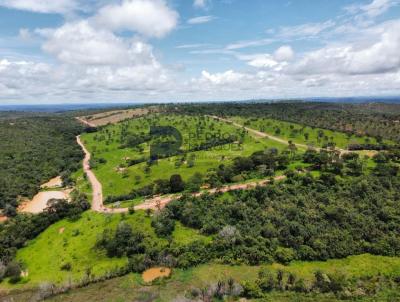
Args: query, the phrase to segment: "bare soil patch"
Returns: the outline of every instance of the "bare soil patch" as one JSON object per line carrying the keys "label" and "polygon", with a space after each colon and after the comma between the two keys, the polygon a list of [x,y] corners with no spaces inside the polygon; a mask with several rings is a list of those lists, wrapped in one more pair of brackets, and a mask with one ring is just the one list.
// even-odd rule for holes
{"label": "bare soil patch", "polygon": [[49,200],[54,199],[65,199],[69,200],[69,193],[70,195],[71,190],[65,190],[61,191],[54,191],[40,192],[34,196],[32,200],[29,200],[21,204],[18,209],[20,212],[36,214],[43,212],[44,209],[46,209]]}
{"label": "bare soil patch", "polygon": [[43,189],[52,188],[62,187],[62,181],[61,176],[58,176],[41,185],[42,190]]}
{"label": "bare soil patch", "polygon": [[159,278],[163,278],[168,277],[171,275],[171,271],[172,272],[170,268],[160,267],[155,267],[157,268],[153,268],[149,269],[142,273],[142,277],[145,282],[151,282]]}
{"label": "bare soil patch", "polygon": [[77,118],[82,122],[93,127],[102,126],[104,125],[117,123],[127,119],[146,115],[152,112],[157,112],[159,108],[155,107],[139,108],[135,109],[119,110],[105,112],[88,116],[81,117]]}

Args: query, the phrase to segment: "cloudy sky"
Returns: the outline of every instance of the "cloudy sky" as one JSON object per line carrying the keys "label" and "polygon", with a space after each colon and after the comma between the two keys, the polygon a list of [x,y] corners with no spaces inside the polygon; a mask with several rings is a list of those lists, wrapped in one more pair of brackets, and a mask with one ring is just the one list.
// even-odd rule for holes
{"label": "cloudy sky", "polygon": [[109,0],[0,0],[0,104],[36,103],[179,101],[229,100],[263,98],[287,98],[317,96],[367,96],[400,95],[400,0]]}

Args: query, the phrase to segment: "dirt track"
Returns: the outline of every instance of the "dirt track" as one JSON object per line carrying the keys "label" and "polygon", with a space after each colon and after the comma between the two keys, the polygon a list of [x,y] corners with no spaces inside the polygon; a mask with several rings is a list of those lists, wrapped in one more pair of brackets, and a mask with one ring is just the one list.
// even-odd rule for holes
{"label": "dirt track", "polygon": [[[242,125],[227,119],[216,116],[212,116],[210,115],[209,117],[228,123],[240,128],[244,128],[244,129],[258,137],[263,138],[267,138],[286,145],[290,145],[288,141],[278,137],[259,131]],[[294,144],[298,147],[307,149],[308,147],[307,145],[301,144]]]}
{"label": "dirt track", "polygon": [[91,155],[85,147],[80,138],[80,136],[77,136],[77,141],[78,143],[81,147],[85,154],[85,156],[83,162],[83,169],[87,176],[89,181],[91,184],[93,192],[92,206],[92,210],[100,212],[104,211],[103,200],[102,190],[102,186],[91,169],[90,168],[90,161]]}
{"label": "dirt track", "polygon": [[[208,115],[210,117],[233,125],[240,128],[243,128],[254,135],[261,138],[267,138],[286,145],[289,145],[289,141],[283,139],[269,134],[264,132],[259,131],[242,125],[227,119],[216,116]],[[339,148],[335,148],[335,151],[337,151],[341,154],[352,153],[352,152],[356,153],[360,153],[357,151],[352,151],[344,149]],[[296,147],[304,149],[309,149],[307,148],[311,147],[304,144],[294,143]],[[315,147],[313,147],[314,150],[319,151],[323,150],[323,148]],[[372,155],[378,153],[375,151],[369,151]]]}
{"label": "dirt track", "polygon": [[[86,149],[79,136],[77,136],[77,141],[86,155],[83,161],[83,169],[87,176],[92,186],[93,194],[92,205],[91,210],[102,213],[121,213],[128,212],[129,208],[109,208],[104,206],[103,201],[102,186],[91,169],[89,163],[91,156],[87,149]],[[271,181],[268,179],[242,184],[236,184],[224,186],[220,188],[209,189],[199,193],[194,193],[193,196],[199,196],[205,193],[213,194],[221,192],[225,192],[243,189],[249,189],[254,188],[257,186],[262,186],[266,185]],[[169,195],[165,196],[161,196],[152,198],[145,200],[142,204],[135,206],[135,210],[157,209],[165,207],[171,201],[182,196],[180,195]],[[276,180],[283,180],[286,176],[280,176],[273,178]]]}

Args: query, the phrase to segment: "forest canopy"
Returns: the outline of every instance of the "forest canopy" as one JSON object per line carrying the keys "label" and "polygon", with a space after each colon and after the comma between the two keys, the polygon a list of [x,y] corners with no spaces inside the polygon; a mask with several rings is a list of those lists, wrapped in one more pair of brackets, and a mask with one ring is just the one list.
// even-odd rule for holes
{"label": "forest canopy", "polygon": [[0,208],[5,210],[16,207],[18,196],[31,197],[38,192],[40,184],[51,178],[61,174],[65,180],[71,172],[79,168],[80,161],[83,156],[81,149],[75,142],[75,136],[79,134],[84,129],[75,119],[58,115],[48,116],[40,116],[36,117],[32,116],[23,117],[18,115],[17,117],[7,116],[0,120]]}

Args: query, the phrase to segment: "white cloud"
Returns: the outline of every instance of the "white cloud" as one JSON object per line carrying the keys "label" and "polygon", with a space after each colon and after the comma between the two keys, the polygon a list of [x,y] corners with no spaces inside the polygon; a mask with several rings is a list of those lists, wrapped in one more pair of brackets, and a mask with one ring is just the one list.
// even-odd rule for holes
{"label": "white cloud", "polygon": [[60,61],[71,64],[97,65],[120,64],[130,61],[130,51],[128,46],[125,41],[108,31],[99,29],[94,29],[87,20],[74,23],[68,23],[55,30],[40,31],[48,40],[44,43],[43,48],[45,51],[57,57]]}
{"label": "white cloud", "polygon": [[283,46],[278,48],[273,55],[267,53],[259,54],[243,55],[237,54],[237,58],[241,60],[246,61],[249,66],[255,67],[261,69],[267,69],[272,70],[278,72],[282,71],[294,57],[294,52],[290,46]]}
{"label": "white cloud", "polygon": [[392,72],[396,72],[400,67],[400,21],[390,22],[371,28],[366,33],[366,37],[362,40],[351,43],[327,46],[321,49],[305,54],[303,58],[295,64],[292,70],[296,73],[313,74],[327,74],[331,73],[344,74],[374,74]]}
{"label": "white cloud", "polygon": [[73,11],[78,8],[78,3],[74,0],[0,0],[0,6],[2,6],[14,9],[30,11],[40,13],[53,13],[64,14]]}
{"label": "white cloud", "polygon": [[120,4],[113,4],[103,7],[94,18],[95,22],[112,30],[117,31],[128,30],[139,33],[146,36],[155,37],[163,37],[175,28],[177,24],[179,16],[177,12],[168,7],[167,3],[163,0],[125,0]]}
{"label": "white cloud", "polygon": [[248,61],[248,65],[258,68],[271,68],[271,69],[276,67],[280,64],[269,54],[259,54],[255,55],[247,56],[242,57],[245,59],[245,58],[249,59]]}
{"label": "white cloud", "polygon": [[291,61],[294,57],[294,53],[293,49],[289,46],[282,46],[275,51],[274,56],[276,60],[281,61]]}
{"label": "white cloud", "polygon": [[392,7],[400,4],[400,0],[372,0],[369,4],[365,4],[351,5],[344,8],[349,12],[353,14],[356,14],[361,13],[368,17],[373,18],[374,18],[385,13],[386,12]]}
{"label": "white cloud", "polygon": [[60,75],[59,79],[71,86],[71,89],[76,89],[84,91],[90,90],[95,88],[109,90],[144,90],[161,89],[163,84],[168,81],[168,72],[157,60],[153,54],[152,47],[140,40],[118,37],[110,31],[103,29],[94,29],[90,22],[83,21],[68,23],[54,30],[47,29],[36,31],[48,40],[43,45],[44,50],[58,59],[63,65],[54,67]]}
{"label": "white cloud", "polygon": [[215,19],[215,17],[210,15],[206,15],[208,16],[201,16],[192,18],[187,21],[188,24],[193,24],[191,25],[207,23]]}
{"label": "white cloud", "polygon": [[219,85],[234,84],[242,80],[248,76],[242,73],[235,72],[232,70],[228,70],[228,71],[221,73],[212,74],[207,71],[202,71],[201,77],[200,81],[207,82],[208,82],[215,85]]}
{"label": "white cloud", "polygon": [[270,39],[260,39],[258,40],[252,40],[244,41],[240,41],[227,45],[226,48],[228,50],[233,50],[246,48],[253,47],[263,46],[268,45],[274,42],[276,40]]}
{"label": "white cloud", "polygon": [[19,31],[19,35],[18,35],[21,39],[26,41],[31,39],[32,38],[30,30],[26,28],[21,28]]}
{"label": "white cloud", "polygon": [[267,30],[267,33],[272,34],[281,39],[305,38],[312,38],[317,36],[323,32],[334,27],[336,23],[332,20],[328,20],[328,21],[320,23],[308,23],[295,26],[291,26],[281,27],[277,30]]}
{"label": "white cloud", "polygon": [[199,43],[195,44],[184,44],[176,46],[177,49],[191,49],[198,48],[202,47],[209,46],[209,44],[203,43]]}
{"label": "white cloud", "polygon": [[193,6],[196,8],[206,8],[208,5],[210,0],[194,0]]}

